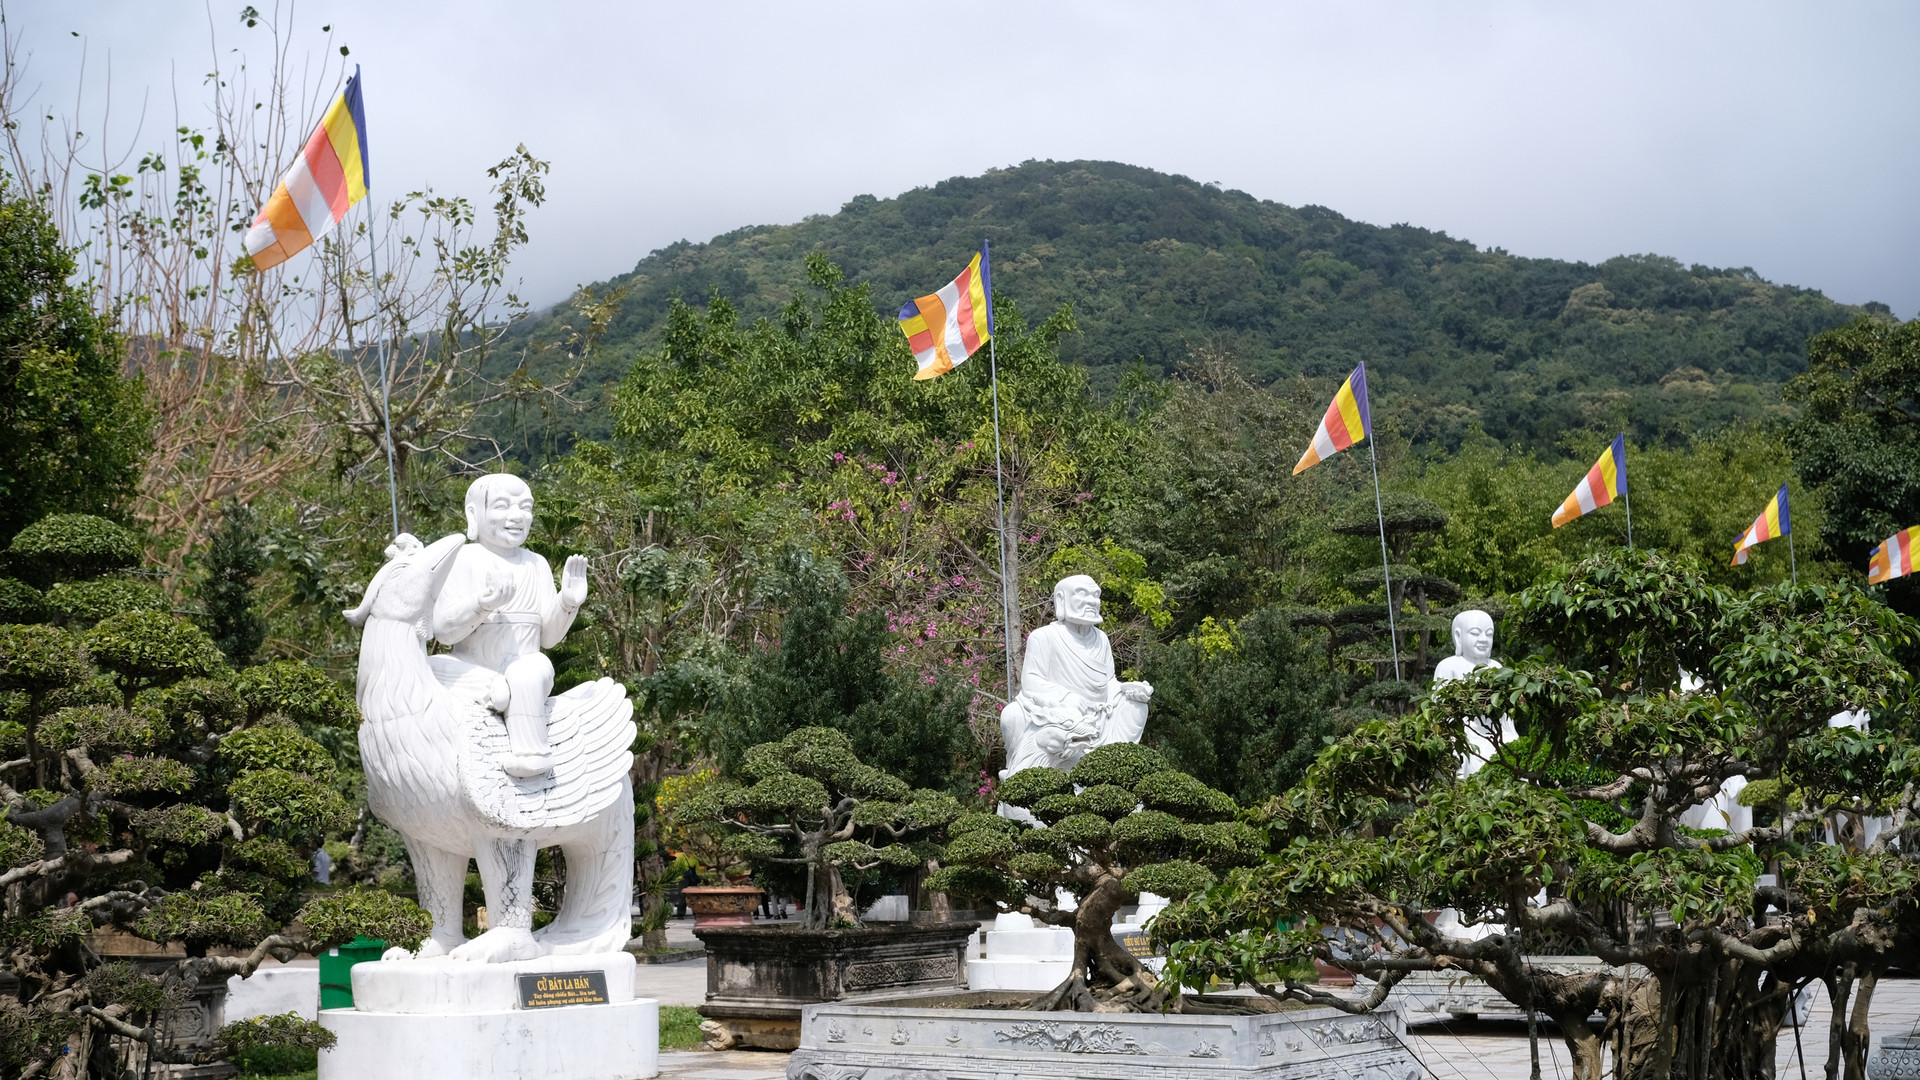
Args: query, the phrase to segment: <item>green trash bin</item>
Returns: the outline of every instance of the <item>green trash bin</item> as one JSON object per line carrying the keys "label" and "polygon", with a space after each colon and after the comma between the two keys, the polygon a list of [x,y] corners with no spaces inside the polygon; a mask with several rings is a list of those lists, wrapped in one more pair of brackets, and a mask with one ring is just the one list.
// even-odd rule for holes
{"label": "green trash bin", "polygon": [[320,1009],[353,1008],[354,1004],[350,975],[351,968],[360,963],[378,960],[387,947],[384,941],[357,936],[352,942],[328,949],[319,959]]}

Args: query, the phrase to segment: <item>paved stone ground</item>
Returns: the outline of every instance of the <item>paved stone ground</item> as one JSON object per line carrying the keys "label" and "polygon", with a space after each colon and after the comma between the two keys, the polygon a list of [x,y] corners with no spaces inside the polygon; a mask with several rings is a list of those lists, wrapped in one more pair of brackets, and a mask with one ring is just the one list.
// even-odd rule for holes
{"label": "paved stone ground", "polygon": [[[1435,1080],[1525,1080],[1530,1074],[1530,1052],[1523,1022],[1483,1022],[1423,1025],[1410,1031],[1407,1041]],[[1888,980],[1878,985],[1870,1012],[1874,1035],[1904,1034],[1920,1025],[1920,980]],[[1831,1012],[1823,990],[1817,989],[1811,1015],[1800,1031],[1807,1077],[1822,1078],[1827,1055],[1827,1027]],[[1540,1043],[1543,1078],[1571,1078],[1570,1059],[1563,1044],[1543,1026]],[[1798,1080],[1802,1063],[1796,1059],[1791,1029],[1784,1029],[1777,1044],[1775,1075],[1783,1080]]]}

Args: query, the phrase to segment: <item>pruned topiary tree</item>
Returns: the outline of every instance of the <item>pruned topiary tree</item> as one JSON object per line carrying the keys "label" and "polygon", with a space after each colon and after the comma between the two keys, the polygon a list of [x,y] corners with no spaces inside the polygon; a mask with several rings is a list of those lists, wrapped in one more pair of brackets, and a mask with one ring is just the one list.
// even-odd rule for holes
{"label": "pruned topiary tree", "polygon": [[881,867],[911,868],[940,854],[931,837],[960,814],[959,802],[945,793],[917,788],[859,761],[847,735],[830,728],[810,727],[798,729],[779,741],[759,744],[746,750],[738,778],[708,785],[682,803],[675,817],[684,824],[702,820],[732,829],[727,847],[754,863],[804,867],[807,879],[803,926],[814,931],[859,924],[843,875],[847,871]]}
{"label": "pruned topiary tree", "polygon": [[[991,899],[1004,911],[1022,911],[1045,923],[1074,930],[1073,972],[1060,986],[1036,999],[1034,1009],[1089,1011],[1100,1005],[1153,1012],[1169,1005],[1166,990],[1152,974],[1114,941],[1111,924],[1123,905],[1148,892],[1178,899],[1207,889],[1222,870],[1252,862],[1266,851],[1264,835],[1238,820],[1241,809],[1232,798],[1167,765],[1159,753],[1137,744],[1115,743],[1092,750],[1069,772],[1043,767],[1025,769],[1006,778],[998,790],[1001,800],[1031,812],[1039,825],[981,812],[963,815],[950,826],[944,866],[928,884],[950,893]],[[1064,911],[1052,902],[1058,889],[1073,893],[1078,906]]]}
{"label": "pruned topiary tree", "polygon": [[[172,1046],[163,1033],[165,1018],[196,985],[252,973],[269,955],[284,959],[365,933],[407,946],[425,935],[428,919],[410,900],[369,889],[308,898],[313,851],[327,836],[353,827],[334,756],[300,727],[353,730],[358,716],[342,690],[317,670],[283,662],[233,672],[205,631],[165,611],[137,609],[110,615],[88,630],[45,624],[0,625],[0,952],[22,987],[18,998],[0,999],[0,1075],[38,1075],[60,1065],[70,1077],[120,1077],[123,1063],[111,1037],[134,1040],[155,1064],[205,1064],[233,1051],[267,1044],[325,1045],[332,1037],[295,1016],[231,1027],[192,1051]],[[187,957],[157,971],[103,963],[85,940],[96,929],[110,926],[158,943],[181,942]],[[81,559],[77,568],[42,567],[58,582],[104,564]]]}

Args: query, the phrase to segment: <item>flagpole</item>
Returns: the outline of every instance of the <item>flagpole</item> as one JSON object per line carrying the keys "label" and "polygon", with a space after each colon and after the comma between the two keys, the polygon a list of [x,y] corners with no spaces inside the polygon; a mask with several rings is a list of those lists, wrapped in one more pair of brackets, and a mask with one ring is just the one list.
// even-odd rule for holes
{"label": "flagpole", "polygon": [[997,391],[997,357],[994,345],[994,337],[989,335],[990,375],[996,462],[996,490],[998,510],[998,538],[1005,648],[1005,665],[1006,701],[1011,702],[1013,697],[1015,635],[1014,626],[1014,603],[1009,600],[1009,587],[1014,590],[1013,594],[1017,599],[1017,583],[1009,583],[1007,576],[1007,542],[1003,474],[1001,460],[1000,418]]}
{"label": "flagpole", "polygon": [[1377,469],[1377,455],[1374,449],[1374,441],[1369,430],[1367,440],[1376,498],[1377,517],[1379,524],[1383,563],[1383,580],[1385,584],[1393,662],[1396,682],[1401,679],[1401,669],[1398,654],[1397,624],[1395,614],[1395,604],[1391,586],[1388,549],[1384,527],[1384,514]]}
{"label": "flagpole", "polygon": [[1790,566],[1792,570],[1792,580],[1793,584],[1797,589],[1797,558],[1794,552],[1793,534],[1790,529],[1788,532],[1790,555]]}
{"label": "flagpole", "polygon": [[[385,446],[389,477],[390,506],[393,534],[396,538],[400,532],[397,507],[397,489],[394,447],[390,413],[388,363],[386,333],[380,332],[377,350],[381,383],[381,405],[385,435]],[[377,263],[377,243],[374,236],[373,204],[370,198],[367,202],[366,219],[369,238],[369,254],[376,313],[381,309]]]}

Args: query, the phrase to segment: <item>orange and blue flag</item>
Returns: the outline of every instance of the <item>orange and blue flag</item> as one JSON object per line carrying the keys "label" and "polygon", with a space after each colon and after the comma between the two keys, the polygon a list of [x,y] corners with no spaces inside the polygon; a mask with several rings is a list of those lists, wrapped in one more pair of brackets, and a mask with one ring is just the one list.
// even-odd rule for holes
{"label": "orange and blue flag", "polygon": [[1295,475],[1348,448],[1370,436],[1370,419],[1364,363],[1360,363],[1350,375],[1332,401],[1310,445],[1293,470]]}
{"label": "orange and blue flag", "polygon": [[1556,528],[1609,504],[1615,499],[1626,494],[1628,490],[1624,443],[1624,433],[1621,433],[1552,516],[1552,526]]}
{"label": "orange and blue flag", "polygon": [[1877,584],[1907,575],[1914,570],[1913,555],[1916,548],[1920,548],[1920,525],[1901,530],[1873,549],[1869,559],[1868,584]]}
{"label": "orange and blue flag", "polygon": [[1732,565],[1741,565],[1748,561],[1748,549],[1762,542],[1786,535],[1791,531],[1787,485],[1783,484],[1774,497],[1760,515],[1736,543]]}
{"label": "orange and blue flag", "polygon": [[281,264],[331,231],[351,207],[366,197],[370,183],[367,135],[359,68],[330,106],[304,148],[245,234],[244,245],[256,268],[263,270]]}
{"label": "orange and blue flag", "polygon": [[990,340],[993,327],[989,250],[985,244],[956,279],[935,293],[907,302],[899,312],[899,323],[910,344],[918,366],[915,381],[934,378],[954,369]]}

